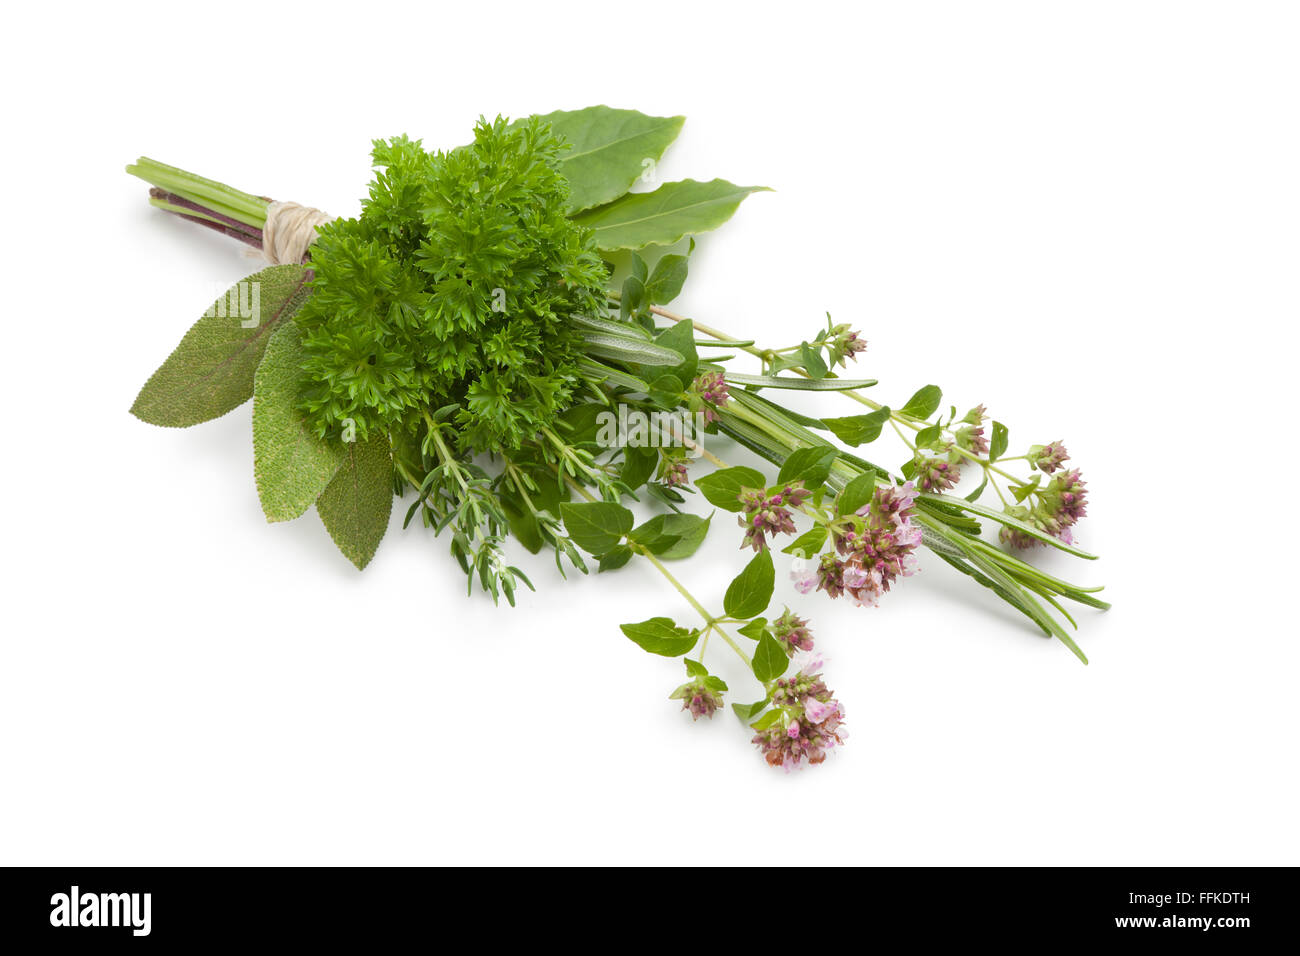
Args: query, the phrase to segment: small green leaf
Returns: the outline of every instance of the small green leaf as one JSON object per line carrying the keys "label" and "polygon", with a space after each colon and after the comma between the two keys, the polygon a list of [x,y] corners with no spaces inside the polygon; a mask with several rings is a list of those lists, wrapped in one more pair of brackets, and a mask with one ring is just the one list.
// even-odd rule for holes
{"label": "small green leaf", "polygon": [[580,547],[592,555],[602,555],[616,547],[633,526],[634,517],[631,511],[616,503],[599,501],[595,502],[565,502],[560,505],[561,517],[568,535]]}
{"label": "small green leaf", "polygon": [[828,529],[823,525],[817,525],[800,536],[782,550],[784,553],[806,558],[811,558],[819,553],[828,538]]}
{"label": "small green leaf", "polygon": [[674,351],[683,357],[683,361],[672,370],[685,384],[690,383],[696,376],[698,364],[698,357],[694,343],[693,328],[690,322],[676,322],[659,333],[655,338],[655,343],[660,347]]}
{"label": "small green leaf", "polygon": [[781,644],[769,634],[763,634],[753,654],[752,664],[753,672],[758,680],[765,683],[776,679],[784,674],[789,665],[790,659]]}
{"label": "small green leaf", "polygon": [[620,472],[620,479],[630,490],[634,491],[650,479],[654,472],[658,462],[659,454],[656,449],[634,446],[624,447],[624,463]]}
{"label": "small green leaf", "polygon": [[311,293],[307,285],[308,270],[301,265],[291,264],[265,268],[232,287],[188,331],[175,350],[142,388],[130,411],[145,422],[168,427],[186,427],[223,416],[252,396],[256,370],[273,332],[302,306]]}
{"label": "small green leaf", "polygon": [[633,252],[630,257],[630,272],[634,276],[644,285],[648,277],[648,270],[647,265],[643,258],[638,254]]}
{"label": "small green leaf", "polygon": [[846,515],[856,512],[871,501],[874,491],[877,477],[873,471],[868,471],[852,479],[838,495],[836,501],[836,510],[839,515]]}
{"label": "small green leaf", "polygon": [[1039,483],[1040,475],[1036,474],[1029,481],[1022,483],[1009,485],[1009,489],[1018,503],[1022,502],[1031,494],[1035,491]]}
{"label": "small green leaf", "polygon": [[824,379],[829,371],[818,350],[811,346],[805,340],[800,347],[800,356],[803,363],[803,367],[814,380]]}
{"label": "small green leaf", "polygon": [[737,498],[743,488],[760,489],[765,488],[764,476],[756,470],[742,466],[735,466],[715,471],[696,480],[695,485],[710,503],[729,512],[738,512],[744,509]]}
{"label": "small green leaf", "polygon": [[937,410],[942,400],[942,390],[936,385],[926,385],[917,391],[899,411],[904,416],[919,420],[926,419]]}
{"label": "small green leaf", "polygon": [[885,423],[889,420],[891,412],[887,406],[867,414],[838,418],[823,419],[824,424],[842,441],[851,446],[856,446],[869,443],[878,438]]}
{"label": "small green leaf", "polygon": [[666,254],[659,259],[645,287],[648,302],[653,305],[666,305],[678,297],[688,275],[689,263],[688,256],[679,254]]}
{"label": "small green leaf", "polygon": [[740,574],[731,582],[724,596],[724,610],[727,616],[736,619],[746,619],[761,614],[769,604],[774,590],[775,572],[771,552],[765,549],[755,555]]}
{"label": "small green leaf", "polygon": [[628,194],[597,208],[587,210],[573,217],[574,221],[592,230],[598,247],[602,250],[640,249],[650,245],[670,245],[687,236],[712,230],[726,222],[748,195],[767,187],[740,187],[718,178],[706,183],[688,179],[664,184],[652,192]]}
{"label": "small green leaf", "polygon": [[682,513],[672,513],[654,517],[631,531],[628,537],[652,553],[668,559],[687,557],[698,548],[708,530],[709,520],[692,514]]}
{"label": "small green leaf", "polygon": [[272,336],[255,376],[253,417],[254,472],[260,501],[269,522],[291,520],[305,513],[320,496],[344,462],[347,445],[337,440],[322,441],[307,424],[305,415],[298,406],[303,374],[303,351],[301,334],[296,325],[291,322],[280,326]]}
{"label": "small green leaf", "polygon": [[720,694],[727,692],[729,688],[727,684],[719,677],[712,675],[708,675],[704,677],[704,683],[707,688],[715,693]]}
{"label": "small green leaf", "polygon": [[598,573],[618,570],[627,564],[633,556],[632,550],[624,545],[618,545],[599,557]]}
{"label": "small green leaf", "polygon": [[783,718],[783,711],[779,709],[773,709],[766,714],[757,721],[750,725],[752,729],[759,731],[766,730]]}
{"label": "small green leaf", "polygon": [[634,274],[626,277],[623,283],[619,302],[620,306],[620,319],[626,323],[632,316],[641,312],[642,308],[646,303],[646,294],[643,280]]}
{"label": "small green leaf", "polygon": [[[681,378],[675,374],[663,374],[654,378],[647,393],[650,400],[660,407],[669,410],[677,409],[681,404],[685,386]],[[680,430],[673,426],[674,435]]]}
{"label": "small green leaf", "polygon": [[989,471],[983,468],[983,477],[981,482],[975,490],[965,496],[966,500],[972,502],[977,501],[983,492],[987,485],[989,480]]}
{"label": "small green leaf", "polygon": [[764,635],[767,622],[765,617],[757,617],[737,629],[738,633],[752,640],[758,641]]}
{"label": "small green leaf", "polygon": [[1007,451],[1009,436],[1007,426],[997,421],[993,421],[989,455],[988,456],[990,462],[997,460]]}
{"label": "small green leaf", "polygon": [[765,708],[768,703],[768,698],[763,698],[765,699],[749,704],[732,703],[732,708],[738,717],[742,722],[747,724]]}
{"label": "small green leaf", "polygon": [[918,449],[932,449],[936,448],[942,433],[942,427],[937,423],[920,430],[916,435],[914,443]]}
{"label": "small green leaf", "polygon": [[684,513],[675,513],[665,516],[665,531],[677,535],[677,541],[664,549],[660,556],[666,560],[676,560],[690,557],[699,549],[706,537],[711,523],[712,514],[706,518]]}
{"label": "small green leaf", "polygon": [[815,445],[797,449],[789,455],[778,473],[777,484],[782,485],[799,479],[807,489],[813,490],[822,485],[829,475],[831,467],[838,453],[832,446]]}
{"label": "small green leaf", "polygon": [[693,677],[702,677],[708,675],[708,670],[703,664],[689,658],[685,658],[684,662],[688,676]]}
{"label": "small green leaf", "polygon": [[664,617],[655,617],[643,622],[620,625],[620,628],[627,637],[648,652],[668,657],[676,657],[688,653],[697,643],[699,631],[692,631],[676,626],[671,619]]}
{"label": "small green leaf", "polygon": [[375,432],[368,440],[347,443],[343,464],[317,501],[318,514],[340,551],[361,570],[369,563],[387,529],[393,500],[392,465],[388,436]]}

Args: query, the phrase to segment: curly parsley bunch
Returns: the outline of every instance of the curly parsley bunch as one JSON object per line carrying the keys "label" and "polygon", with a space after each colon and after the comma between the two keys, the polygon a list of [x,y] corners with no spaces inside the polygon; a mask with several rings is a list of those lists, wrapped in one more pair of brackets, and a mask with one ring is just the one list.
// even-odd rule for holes
{"label": "curly parsley bunch", "polygon": [[419,422],[425,410],[458,406],[452,417],[461,451],[511,451],[546,427],[570,402],[583,338],[570,321],[571,314],[595,314],[604,308],[607,273],[589,232],[568,217],[569,184],[558,168],[562,142],[537,118],[511,125],[500,119],[478,121],[473,144],[445,153],[430,153],[404,136],[374,143],[375,176],[359,217],[322,226],[312,252],[312,295],[296,319],[304,334],[306,380],[302,408],[322,438],[352,426],[361,437]]}

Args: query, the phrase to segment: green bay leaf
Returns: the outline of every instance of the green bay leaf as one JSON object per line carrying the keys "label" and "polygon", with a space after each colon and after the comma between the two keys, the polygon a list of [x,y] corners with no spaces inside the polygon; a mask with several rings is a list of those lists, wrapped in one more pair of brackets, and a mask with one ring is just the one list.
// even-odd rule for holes
{"label": "green bay leaf", "polygon": [[[145,422],[166,427],[187,427],[225,415],[252,396],[255,373],[273,332],[301,307],[311,293],[307,285],[308,270],[301,265],[291,264],[265,268],[232,287],[191,328],[174,351],[143,386],[130,411]],[[245,311],[253,313],[245,318],[240,315]]]}
{"label": "green bay leaf", "polygon": [[670,245],[687,236],[715,229],[729,219],[747,196],[756,191],[766,191],[768,187],[742,187],[718,178],[705,183],[688,179],[664,184],[652,192],[628,194],[607,204],[581,213],[573,218],[577,222],[593,230],[598,247],[603,250],[640,249],[650,245]]}
{"label": "green bay leaf", "polygon": [[280,326],[272,336],[255,376],[253,418],[254,470],[260,500],[268,521],[285,521],[299,517],[319,498],[344,461],[347,446],[338,440],[321,440],[308,425],[304,414],[298,407],[303,374],[304,351],[300,332],[293,322]]}
{"label": "green bay leaf", "polygon": [[576,111],[558,111],[538,117],[569,143],[571,148],[561,155],[561,169],[571,185],[570,214],[613,201],[624,195],[635,181],[654,166],[679,133],[685,120],[684,116],[664,117],[651,116],[632,110],[617,109],[599,105]]}

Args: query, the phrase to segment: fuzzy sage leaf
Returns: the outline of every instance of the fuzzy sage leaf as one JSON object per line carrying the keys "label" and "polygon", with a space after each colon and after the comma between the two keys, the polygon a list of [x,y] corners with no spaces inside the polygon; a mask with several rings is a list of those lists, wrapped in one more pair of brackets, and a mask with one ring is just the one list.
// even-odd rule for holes
{"label": "fuzzy sage leaf", "polygon": [[388,438],[382,434],[375,434],[366,440],[347,443],[343,464],[317,501],[317,510],[323,523],[341,552],[359,569],[364,569],[373,557],[387,529],[392,505],[392,464]]}
{"label": "fuzzy sage leaf", "polygon": [[283,321],[297,312],[308,299],[307,268],[293,264],[268,267],[232,287],[192,326],[177,347],[142,388],[130,411],[148,423],[169,427],[187,427],[222,416],[248,400],[253,394],[254,376],[272,334]]}
{"label": "fuzzy sage leaf", "polygon": [[272,522],[291,520],[305,513],[320,496],[344,462],[347,446],[336,440],[324,440],[317,437],[299,406],[303,352],[300,330],[291,322],[281,326],[272,336],[255,376],[253,418],[254,471],[260,501],[267,519]]}

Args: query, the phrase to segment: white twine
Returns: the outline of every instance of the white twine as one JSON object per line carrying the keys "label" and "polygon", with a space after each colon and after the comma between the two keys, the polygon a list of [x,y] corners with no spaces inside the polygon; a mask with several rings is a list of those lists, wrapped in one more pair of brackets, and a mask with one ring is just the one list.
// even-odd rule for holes
{"label": "white twine", "polygon": [[272,264],[300,263],[314,238],[318,226],[333,221],[334,217],[317,209],[292,202],[273,202],[268,206],[266,220],[263,230],[263,255]]}

